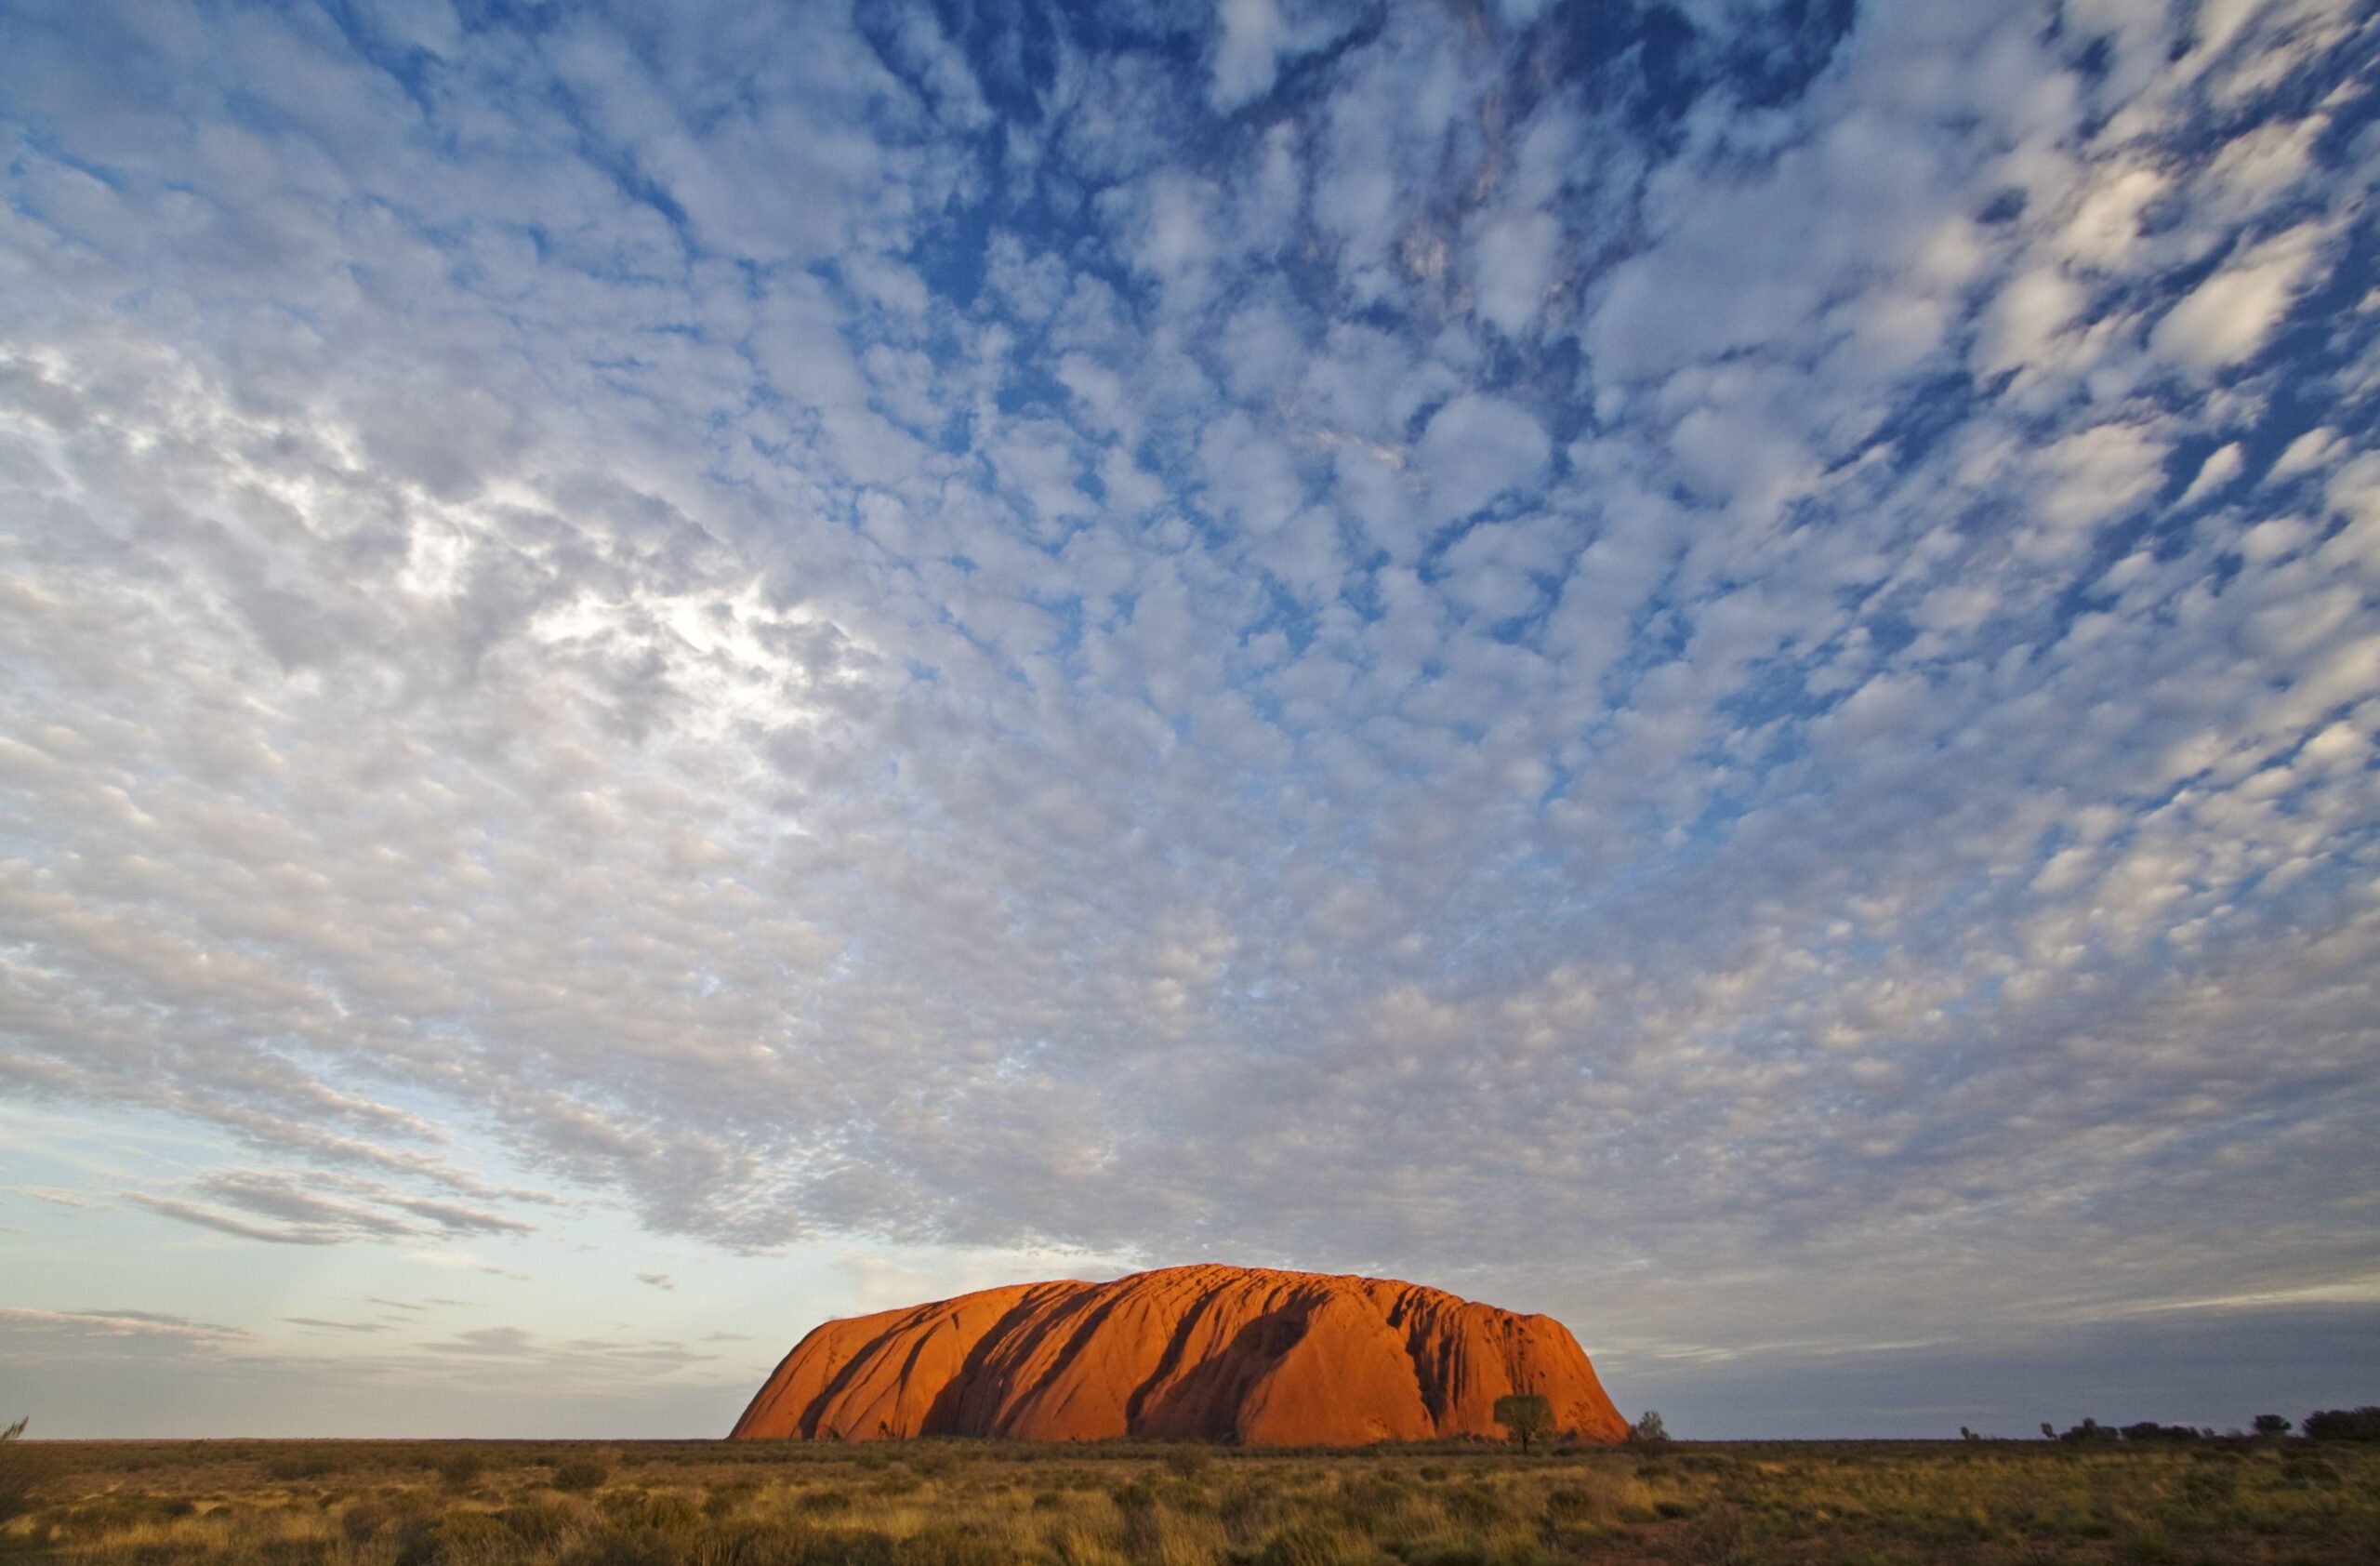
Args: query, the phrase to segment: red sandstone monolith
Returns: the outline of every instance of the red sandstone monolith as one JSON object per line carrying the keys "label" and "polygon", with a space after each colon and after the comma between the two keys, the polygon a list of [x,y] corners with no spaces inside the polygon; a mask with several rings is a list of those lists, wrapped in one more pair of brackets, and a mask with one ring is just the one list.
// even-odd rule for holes
{"label": "red sandstone monolith", "polygon": [[1616,1443],[1627,1429],[1578,1343],[1558,1321],[1466,1301],[1437,1290],[1383,1279],[1195,1265],[1144,1272],[1101,1284],[1071,1281],[1012,1286],[819,1325],[787,1356],[734,1426],[731,1439],[868,1440],[947,1435],[1038,1440],[1190,1439],[1263,1445],[1345,1445],[1468,1436],[1501,1438],[1491,1411],[1504,1394],[1533,1391],[1549,1399],[1556,1429],[1573,1440]]}

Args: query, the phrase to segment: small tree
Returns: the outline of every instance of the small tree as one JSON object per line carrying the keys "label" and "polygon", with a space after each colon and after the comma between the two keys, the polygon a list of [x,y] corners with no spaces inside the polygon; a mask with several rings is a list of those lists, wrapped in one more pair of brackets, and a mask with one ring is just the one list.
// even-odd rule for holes
{"label": "small tree", "polygon": [[2292,1421],[2286,1416],[2270,1413],[2263,1413],[2254,1416],[2253,1429],[2255,1436],[2266,1439],[2284,1438],[2292,1429]]}
{"label": "small tree", "polygon": [[1669,1440],[1662,1418],[1657,1411],[1647,1410],[1629,1430],[1629,1440],[1635,1444],[1650,1446],[1665,1445]]}
{"label": "small tree", "polygon": [[2043,1421],[2039,1426],[2043,1438],[2049,1440],[2056,1440],[2056,1433],[2051,1422]]}
{"label": "small tree", "polygon": [[1553,1428],[1553,1411],[1549,1400],[1542,1394],[1509,1394],[1499,1399],[1493,1406],[1492,1416],[1506,1431],[1509,1438],[1519,1442],[1526,1453],[1536,1438],[1550,1434]]}

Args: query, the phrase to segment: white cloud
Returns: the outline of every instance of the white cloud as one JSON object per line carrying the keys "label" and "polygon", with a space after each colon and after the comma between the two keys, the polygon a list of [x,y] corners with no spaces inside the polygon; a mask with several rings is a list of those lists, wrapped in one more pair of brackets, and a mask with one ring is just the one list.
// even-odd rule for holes
{"label": "white cloud", "polygon": [[[2345,71],[2329,26],[2114,10],[1871,7],[1841,39],[1751,7],[1699,7],[1659,92],[1641,46],[1573,60],[1553,19],[1239,7],[1118,38],[1052,15],[1046,34],[888,12],[866,33],[721,0],[630,27],[587,7],[543,33],[390,6],[355,25],[421,44],[417,95],[298,10],[220,18],[146,6],[16,8],[0,26],[11,201],[0,206],[0,989],[9,1114],[110,1113],[205,1139],[119,1170],[112,1154],[11,1177],[101,1206],[48,1212],[24,1247],[126,1225],[235,1275],[295,1255],[359,1284],[246,1322],[331,1357],[400,1337],[346,1330],[381,1266],[504,1276],[419,1361],[659,1375],[699,1333],[572,1336],[527,1319],[584,1226],[612,1225],[590,1291],[648,1311],[721,1297],[708,1270],[819,1233],[866,1254],[802,1311],[1220,1247],[1243,1259],[1397,1270],[1572,1315],[1589,1337],[1700,1357],[1981,1331],[2128,1302],[2323,1290],[2372,1262],[2356,1191],[2380,926],[2372,909],[2380,486],[2368,445],[2372,311],[2294,330],[2365,194],[2287,73]],[[1726,84],[1747,58],[1768,61],[1761,108]]]}
{"label": "white cloud", "polygon": [[2222,488],[2244,468],[2244,458],[2240,445],[2234,441],[2218,448],[2206,458],[2176,504],[2188,506],[2207,498]]}
{"label": "white cloud", "polygon": [[2267,481],[2276,481],[2320,470],[2350,451],[2349,444],[2334,430],[2322,427],[2307,431],[2291,443],[2267,471]]}
{"label": "white cloud", "polygon": [[1550,445],[1540,423],[1525,409],[1506,400],[1473,393],[1456,398],[1433,414],[1417,448],[1418,460],[1430,480],[1432,514],[1440,521],[1451,521],[1474,513],[1501,496],[1539,482],[1550,456]]}
{"label": "white cloud", "polygon": [[1547,212],[1531,212],[1504,216],[1482,230],[1474,248],[1480,315],[1509,336],[1518,336],[1527,328],[1544,304],[1546,294],[1554,278],[1561,232],[1558,222]]}
{"label": "white cloud", "polygon": [[2082,314],[2087,297],[2082,286],[2055,268],[2034,268],[2011,281],[1999,292],[1985,318],[1978,348],[1980,367],[1992,374],[2039,365],[2050,356],[2057,338]]}
{"label": "white cloud", "polygon": [[1209,97],[1217,108],[1228,111],[1269,91],[1276,78],[1279,56],[1290,42],[1290,29],[1276,0],[1219,0],[1217,11],[1222,32],[1216,48]]}
{"label": "white cloud", "polygon": [[2322,255],[2322,235],[2314,225],[2305,225],[2258,245],[2214,273],[2167,312],[2153,329],[2152,344],[2160,352],[2202,373],[2236,364],[2254,356],[2264,347],[2300,290],[2317,276]]}

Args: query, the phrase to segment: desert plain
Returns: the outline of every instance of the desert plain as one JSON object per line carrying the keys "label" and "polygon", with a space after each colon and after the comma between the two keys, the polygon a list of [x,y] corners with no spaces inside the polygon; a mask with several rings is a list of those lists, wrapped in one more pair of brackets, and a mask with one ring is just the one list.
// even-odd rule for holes
{"label": "desert plain", "polygon": [[41,1486],[0,1529],[0,1557],[86,1566],[218,1562],[337,1566],[1556,1566],[1563,1562],[2336,1562],[2380,1559],[2380,1447],[2296,1440],[2177,1442],[1924,1441],[1705,1442],[1518,1450],[1478,1440],[1319,1450],[1227,1448],[1183,1442],[1032,1443],[930,1439],[879,1443],[150,1440],[20,1443],[13,1459],[39,1470]]}

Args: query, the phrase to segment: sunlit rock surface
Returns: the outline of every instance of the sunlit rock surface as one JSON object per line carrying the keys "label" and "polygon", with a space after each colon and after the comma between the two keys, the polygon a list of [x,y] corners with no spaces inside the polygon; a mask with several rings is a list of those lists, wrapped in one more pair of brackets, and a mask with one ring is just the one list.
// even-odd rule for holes
{"label": "sunlit rock surface", "polygon": [[1012,1286],[819,1325],[785,1358],[736,1424],[731,1438],[873,1440],[942,1434],[1047,1440],[1189,1438],[1266,1445],[1340,1445],[1501,1433],[1491,1414],[1497,1399],[1518,1390],[1548,1398],[1557,1429],[1581,1440],[1618,1441],[1627,1428],[1574,1337],[1552,1317],[1514,1313],[1391,1280],[1200,1265],[1150,1271],[1103,1283],[1066,1281]]}

